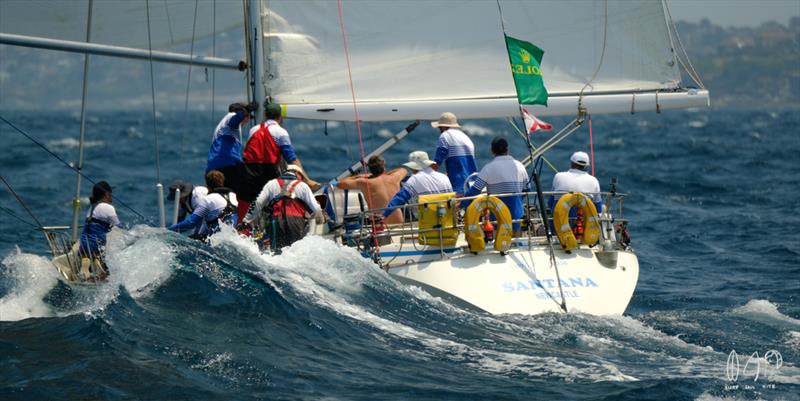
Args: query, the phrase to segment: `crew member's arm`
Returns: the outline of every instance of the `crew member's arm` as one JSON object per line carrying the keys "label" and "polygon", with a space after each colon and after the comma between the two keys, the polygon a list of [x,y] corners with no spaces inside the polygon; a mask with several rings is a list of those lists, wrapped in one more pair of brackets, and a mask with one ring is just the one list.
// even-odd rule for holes
{"label": "crew member's arm", "polygon": [[367,179],[363,174],[358,176],[352,176],[343,178],[338,181],[336,185],[338,188],[350,190],[355,189],[361,189]]}
{"label": "crew member's arm", "polygon": [[192,214],[182,221],[171,226],[168,229],[172,231],[181,232],[196,228],[204,221],[203,217],[209,213],[206,203],[202,202]]}
{"label": "crew member's arm", "polygon": [[252,224],[256,219],[263,208],[280,193],[280,188],[277,181],[273,180],[265,184],[255,201],[254,201],[243,219],[243,223]]}
{"label": "crew member's arm", "polygon": [[446,140],[443,135],[440,135],[437,145],[435,156],[433,160],[436,163],[437,167],[442,166],[448,155],[448,144]]}
{"label": "crew member's arm", "polygon": [[394,210],[401,206],[407,204],[416,194],[416,192],[407,182],[400,190],[391,200],[387,206],[383,213],[383,218],[385,218],[392,214]]}
{"label": "crew member's arm", "polygon": [[227,125],[230,129],[234,131],[234,132],[238,130],[242,121],[244,120],[245,116],[246,115],[242,112],[236,112],[235,116],[234,116],[230,119],[229,120]]}
{"label": "crew member's arm", "polygon": [[400,182],[408,175],[408,171],[406,167],[399,167],[388,172],[387,175],[393,178],[398,182]]}
{"label": "crew member's arm", "polygon": [[[473,184],[467,191],[464,196],[466,197],[473,196],[480,194],[483,189],[487,184],[483,175],[483,171],[481,171]],[[465,200],[460,203],[460,207],[463,209],[468,207],[470,201]]]}

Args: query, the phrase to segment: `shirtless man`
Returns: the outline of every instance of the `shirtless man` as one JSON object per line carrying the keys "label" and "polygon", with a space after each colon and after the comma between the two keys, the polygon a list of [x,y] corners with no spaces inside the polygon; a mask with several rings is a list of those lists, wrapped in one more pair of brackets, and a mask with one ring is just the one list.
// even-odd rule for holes
{"label": "shirtless man", "polygon": [[[367,165],[371,175],[362,175],[343,178],[338,182],[337,187],[343,189],[359,189],[367,198],[368,205],[370,209],[384,208],[388,205],[390,200],[400,189],[400,184],[407,174],[406,168],[401,167],[385,173],[385,160],[380,156],[375,155],[370,158]],[[403,217],[401,209],[396,209],[391,215],[384,219],[385,224],[398,224],[403,222]]]}

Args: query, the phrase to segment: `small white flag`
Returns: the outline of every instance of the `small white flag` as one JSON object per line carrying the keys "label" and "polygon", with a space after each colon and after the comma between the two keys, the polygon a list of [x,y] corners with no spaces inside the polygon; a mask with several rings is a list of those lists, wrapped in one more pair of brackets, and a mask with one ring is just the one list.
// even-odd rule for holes
{"label": "small white flag", "polygon": [[541,120],[530,114],[526,108],[522,107],[521,108],[527,132],[531,134],[539,130],[548,131],[552,131],[552,125]]}

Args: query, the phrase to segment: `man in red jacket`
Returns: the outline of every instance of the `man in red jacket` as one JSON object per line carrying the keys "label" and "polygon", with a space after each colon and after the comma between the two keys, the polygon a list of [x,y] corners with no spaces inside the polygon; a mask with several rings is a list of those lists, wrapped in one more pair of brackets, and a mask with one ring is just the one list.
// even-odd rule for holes
{"label": "man in red jacket", "polygon": [[[288,164],[293,164],[302,168],[300,161],[297,157],[291,143],[288,132],[280,124],[283,120],[282,109],[280,105],[275,103],[267,103],[265,107],[265,121],[250,130],[250,137],[243,152],[243,157],[245,165],[243,182],[238,191],[237,196],[239,201],[237,213],[240,221],[244,218],[250,206],[266,183],[280,175],[282,161]],[[313,191],[321,185],[305,176],[305,181]]]}

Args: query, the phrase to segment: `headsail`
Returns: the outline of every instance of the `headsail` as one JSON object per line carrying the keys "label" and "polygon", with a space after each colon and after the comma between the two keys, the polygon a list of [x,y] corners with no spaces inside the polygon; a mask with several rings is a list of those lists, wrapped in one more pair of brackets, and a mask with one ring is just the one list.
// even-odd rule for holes
{"label": "headsail", "polygon": [[[413,118],[434,118],[446,108],[465,118],[513,116],[519,113],[496,1],[453,2],[445,0],[421,2],[343,2],[345,29],[348,37],[352,74],[362,120],[397,120]],[[702,106],[708,102],[707,92],[678,91],[681,81],[662,2],[658,0],[633,0],[579,1],[500,1],[508,34],[517,38],[535,43],[546,51],[541,68],[550,97],[550,107],[535,106],[531,111],[538,115],[576,114],[578,94],[584,91],[584,105],[594,113],[655,109],[655,91],[662,108]],[[289,117],[348,120],[353,118],[336,1],[308,1],[262,0],[262,21],[264,28],[265,85],[267,94],[286,105]]]}

